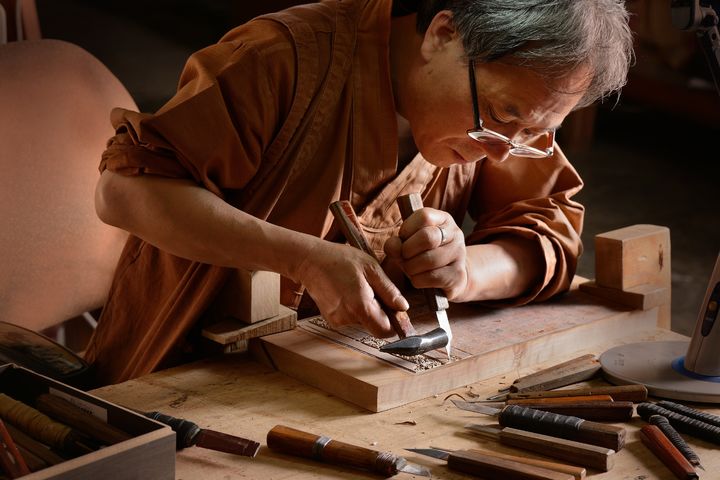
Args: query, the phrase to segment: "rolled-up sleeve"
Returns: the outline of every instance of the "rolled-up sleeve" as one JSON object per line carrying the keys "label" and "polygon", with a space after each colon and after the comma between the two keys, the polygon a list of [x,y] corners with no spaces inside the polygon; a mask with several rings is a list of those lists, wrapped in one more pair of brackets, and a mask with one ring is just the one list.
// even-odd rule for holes
{"label": "rolled-up sleeve", "polygon": [[[294,51],[285,34],[269,22],[254,22],[236,31],[233,37],[191,55],[182,73],[176,95],[155,114],[144,114],[122,109],[114,109],[110,117],[117,134],[110,139],[101,160],[100,171],[107,169],[125,175],[157,175],[166,177],[191,179],[222,198],[224,189],[242,189],[256,173],[265,151],[271,143],[290,107],[294,85]],[[244,30],[253,29],[253,43],[243,42]]]}
{"label": "rolled-up sleeve", "polygon": [[543,159],[512,157],[503,162],[484,161],[480,167],[468,213],[476,221],[474,229],[466,239],[467,245],[491,242],[496,239],[511,236],[523,238],[536,247],[535,251],[544,265],[543,275],[529,291],[517,298],[490,303],[506,306],[544,300],[569,288],[577,266],[577,260],[582,251],[581,234],[583,222],[584,207],[571,198],[583,187],[582,180],[561,151],[557,148],[554,157]]}

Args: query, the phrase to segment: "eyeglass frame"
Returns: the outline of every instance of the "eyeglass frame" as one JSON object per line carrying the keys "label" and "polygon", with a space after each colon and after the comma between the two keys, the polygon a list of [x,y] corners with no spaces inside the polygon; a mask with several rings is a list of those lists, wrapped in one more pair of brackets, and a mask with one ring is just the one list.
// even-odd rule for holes
{"label": "eyeglass frame", "polygon": [[516,142],[504,135],[484,127],[482,119],[480,118],[479,105],[476,80],[474,68],[474,61],[469,60],[468,67],[475,127],[466,131],[467,135],[475,141],[481,143],[485,143],[486,139],[478,138],[472,135],[481,132],[510,146],[510,154],[517,156],[529,158],[546,158],[551,157],[554,153],[554,146],[555,128],[546,133],[548,140],[548,146],[543,150],[524,144]]}

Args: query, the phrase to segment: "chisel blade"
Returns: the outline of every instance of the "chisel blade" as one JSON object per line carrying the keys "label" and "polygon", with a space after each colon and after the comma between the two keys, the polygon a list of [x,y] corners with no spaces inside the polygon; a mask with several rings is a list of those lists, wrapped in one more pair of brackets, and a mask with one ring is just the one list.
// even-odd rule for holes
{"label": "chisel blade", "polygon": [[449,452],[433,448],[408,448],[404,450],[442,460],[447,460],[450,454]]}
{"label": "chisel blade", "polygon": [[494,416],[499,415],[502,410],[497,408],[492,407],[482,404],[453,399],[452,402],[455,406],[463,410]]}
{"label": "chisel blade", "polygon": [[429,470],[425,467],[405,461],[406,462],[399,462],[396,469],[400,472],[427,477],[430,478],[431,474]]}

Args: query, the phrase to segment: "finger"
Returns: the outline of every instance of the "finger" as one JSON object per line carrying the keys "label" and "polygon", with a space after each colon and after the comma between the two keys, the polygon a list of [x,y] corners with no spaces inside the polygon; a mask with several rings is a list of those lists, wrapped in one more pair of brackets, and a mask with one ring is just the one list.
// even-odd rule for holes
{"label": "finger", "polygon": [[368,309],[366,317],[366,320],[362,323],[366,330],[374,336],[380,338],[385,338],[395,335],[395,332],[392,327],[389,319],[381,307],[377,300],[373,300]]}
{"label": "finger", "polygon": [[396,285],[392,282],[379,265],[378,265],[370,271],[367,276],[369,283],[376,295],[383,304],[392,309],[396,310],[405,311],[409,308],[409,304]]}
{"label": "finger", "polygon": [[438,269],[434,269],[410,276],[411,282],[415,288],[428,288],[451,289],[458,280],[458,279],[463,277],[463,272],[454,265],[450,265]]}
{"label": "finger", "polygon": [[434,225],[426,226],[419,230],[411,237],[402,243],[401,256],[406,260],[431,250],[438,249],[451,243],[457,238],[457,228],[454,224],[450,226],[446,225]]}
{"label": "finger", "polygon": [[402,267],[406,275],[412,276],[433,270],[442,268],[455,263],[465,255],[462,250],[462,246],[450,245],[446,245],[437,249],[426,250],[419,254],[402,262]]}
{"label": "finger", "polygon": [[433,225],[443,225],[453,222],[452,219],[447,212],[426,207],[416,211],[404,221],[399,231],[399,236],[402,240],[406,240],[411,237],[420,230],[425,227]]}
{"label": "finger", "polygon": [[399,237],[395,237],[393,236],[386,241],[384,245],[384,251],[387,257],[399,259],[402,258],[402,247],[403,243]]}

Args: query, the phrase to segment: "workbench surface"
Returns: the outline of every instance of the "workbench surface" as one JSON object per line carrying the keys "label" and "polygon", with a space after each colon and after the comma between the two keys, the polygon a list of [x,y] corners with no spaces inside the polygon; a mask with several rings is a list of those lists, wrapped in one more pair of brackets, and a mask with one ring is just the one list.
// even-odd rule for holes
{"label": "workbench surface", "polygon": [[[204,427],[252,439],[264,444],[256,457],[251,459],[194,447],[177,453],[176,479],[324,479],[379,478],[373,475],[273,453],[265,445],[265,434],[275,425],[282,424],[358,445],[403,455],[412,462],[429,466],[435,479],[463,479],[469,476],[447,470],[445,462],[403,451],[404,449],[436,446],[449,449],[478,448],[514,453],[520,452],[465,432],[463,426],[468,423],[494,424],[493,418],[459,410],[440,396],[426,399],[380,413],[371,413],[255,362],[244,354],[235,354],[170,369],[120,384],[97,389],[93,393],[112,402],[142,410],[156,410],[193,421]],[[643,480],[676,478],[639,442],[638,429],[645,423],[636,416],[628,426],[627,446],[616,455],[615,467],[607,473],[589,470],[587,478],[594,480]],[[514,372],[454,390],[466,397],[477,395],[484,398],[521,376],[570,358],[566,357],[523,371]],[[706,472],[699,471],[701,478],[713,478],[720,469],[720,453],[713,451],[715,445],[684,436],[700,457]],[[626,339],[628,343],[649,340],[675,340],[687,338],[665,330],[657,329],[636,334]],[[594,351],[578,350],[577,355],[588,353],[600,354],[606,347]],[[398,474],[396,478],[412,478],[411,474]]]}

